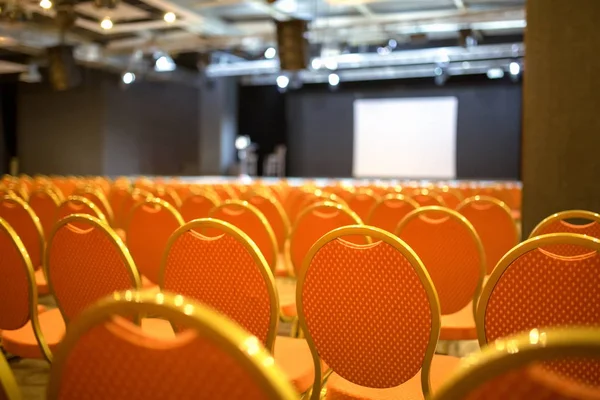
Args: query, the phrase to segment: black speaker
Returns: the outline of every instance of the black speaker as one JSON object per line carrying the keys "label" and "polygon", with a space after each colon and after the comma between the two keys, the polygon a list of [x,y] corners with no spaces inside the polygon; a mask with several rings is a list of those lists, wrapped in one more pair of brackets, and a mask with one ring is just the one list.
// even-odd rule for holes
{"label": "black speaker", "polygon": [[277,28],[278,50],[280,62],[280,68],[283,70],[294,71],[306,69],[308,64],[308,42],[305,36],[307,31],[307,21],[301,20],[296,20],[292,19],[287,21],[276,21]]}
{"label": "black speaker", "polygon": [[49,80],[54,89],[61,91],[67,90],[79,86],[82,81],[81,73],[76,63],[73,52],[73,46],[63,45],[58,45],[47,49],[49,72]]}

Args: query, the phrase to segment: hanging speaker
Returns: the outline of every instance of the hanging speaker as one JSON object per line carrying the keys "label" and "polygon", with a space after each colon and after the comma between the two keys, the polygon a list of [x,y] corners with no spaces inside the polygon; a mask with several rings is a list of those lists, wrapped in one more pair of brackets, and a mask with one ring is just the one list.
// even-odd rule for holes
{"label": "hanging speaker", "polygon": [[47,49],[49,72],[49,80],[54,89],[61,91],[67,90],[75,87],[81,84],[82,79],[80,70],[76,63],[73,52],[73,46],[59,45]]}
{"label": "hanging speaker", "polygon": [[276,21],[277,28],[278,50],[280,62],[280,68],[283,70],[294,71],[306,69],[308,64],[308,42],[305,36],[307,31],[307,21],[294,19],[286,21]]}

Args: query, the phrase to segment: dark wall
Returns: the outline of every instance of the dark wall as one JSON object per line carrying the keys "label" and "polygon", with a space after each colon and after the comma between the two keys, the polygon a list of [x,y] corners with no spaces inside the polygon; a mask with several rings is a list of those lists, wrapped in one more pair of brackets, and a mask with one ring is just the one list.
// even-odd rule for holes
{"label": "dark wall", "polygon": [[[260,108],[259,98],[264,105],[280,101],[285,96],[288,155],[287,175],[302,176],[349,177],[352,173],[353,141],[353,101],[358,98],[423,97],[456,96],[459,102],[457,128],[457,178],[520,179],[521,111],[521,85],[508,80],[490,81],[486,77],[452,78],[443,86],[435,86],[431,80],[365,82],[361,83],[344,83],[335,91],[331,92],[327,86],[319,85],[306,86],[299,90],[289,92],[283,95],[273,91],[273,87],[253,88],[252,97],[256,101],[253,107]],[[268,115],[270,119],[260,120],[263,124],[277,119],[272,109]],[[243,98],[239,104],[248,105],[250,98]],[[255,110],[256,115],[266,115],[267,111]]]}

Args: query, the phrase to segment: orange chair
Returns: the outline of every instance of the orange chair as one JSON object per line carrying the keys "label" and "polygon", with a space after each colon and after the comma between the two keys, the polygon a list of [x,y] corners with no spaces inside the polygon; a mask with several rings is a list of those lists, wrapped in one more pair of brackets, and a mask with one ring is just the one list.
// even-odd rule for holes
{"label": "orange chair", "polygon": [[58,207],[55,220],[56,221],[68,216],[76,214],[86,214],[94,217],[106,223],[107,221],[105,216],[100,209],[92,202],[86,198],[79,196],[70,196]]}
{"label": "orange chair", "polygon": [[217,195],[213,191],[205,190],[195,189],[190,196],[188,196],[183,202],[180,211],[184,221],[188,222],[195,219],[202,218],[207,218],[214,207],[220,204],[220,201]]}
{"label": "orange chair", "polygon": [[6,400],[22,400],[23,396],[13,373],[11,369],[4,356],[5,355],[0,354],[0,398]]}
{"label": "orange chair", "polygon": [[431,206],[420,208],[408,214],[399,224],[396,231],[397,236],[408,244],[419,256],[430,275],[440,299],[442,319],[440,340],[475,340],[477,336],[475,325],[474,314],[486,271],[485,255],[481,241],[472,224],[464,217],[457,212],[444,207]]}
{"label": "orange chair", "polygon": [[98,189],[88,185],[83,187],[76,190],[74,194],[88,199],[96,205],[104,215],[110,226],[114,220],[114,215],[109,203],[105,195],[102,191]]}
{"label": "orange chair", "polygon": [[47,280],[41,267],[44,248],[44,236],[43,229],[38,218],[31,208],[25,201],[18,197],[12,196],[5,196],[0,203],[0,218],[4,219],[15,231],[24,244],[35,271],[35,280],[38,293],[42,295],[48,294],[49,290]]}
{"label": "orange chair", "polygon": [[[327,398],[360,399],[405,399],[428,398],[456,367],[460,361],[454,357],[434,355],[440,328],[440,308],[435,289],[426,270],[416,254],[403,242],[391,234],[378,228],[361,226],[347,226],[327,233],[311,249],[298,276],[297,300],[300,325],[305,334],[314,357],[316,374],[311,400],[319,400],[322,386],[327,389]],[[350,235],[373,238],[373,244],[359,245],[343,240]],[[332,369],[325,383],[321,378],[321,360]]]}
{"label": "orange chair", "polygon": [[286,239],[290,230],[290,222],[282,206],[276,198],[266,190],[257,190],[246,193],[245,199],[250,204],[256,207],[261,212],[262,212],[272,228],[276,238],[279,251],[283,251]]}
{"label": "orange chair", "polygon": [[123,229],[125,225],[125,220],[127,216],[126,212],[130,210],[124,210],[124,206],[130,199],[132,195],[130,185],[127,183],[120,183],[113,186],[108,196],[109,203],[114,215],[114,220],[113,225],[115,229]]}
{"label": "orange chair", "polygon": [[43,187],[37,189],[32,192],[29,198],[29,205],[39,219],[41,225],[44,233],[44,237],[46,240],[49,236],[56,219],[58,209],[61,203],[60,197],[53,191],[47,187]]}
{"label": "orange chair", "polygon": [[[553,233],[570,233],[581,234],[596,238],[600,238],[600,214],[583,210],[570,210],[553,214],[542,221],[534,228],[529,237],[532,238],[536,236]],[[571,246],[564,244],[554,246],[544,249],[560,256],[573,256],[582,255],[577,252],[586,249],[576,246]],[[588,221],[587,223],[581,224],[572,223],[567,221],[572,219]]]}
{"label": "orange chair", "polygon": [[38,306],[38,295],[36,291],[33,265],[23,243],[14,230],[6,221],[0,218],[0,302],[2,306],[0,310],[0,325],[3,349],[8,352],[26,358],[44,358],[51,362],[52,356],[51,350],[55,349],[64,332],[64,323],[59,313],[54,311],[43,312],[42,308]]}
{"label": "orange chair", "polygon": [[69,216],[58,221],[49,240],[44,265],[50,287],[56,299],[58,307],[65,321],[69,322],[78,316],[84,309],[100,299],[116,291],[141,288],[140,276],[126,247],[113,230],[105,222],[88,215],[78,214]]}
{"label": "orange chair", "polygon": [[387,194],[377,202],[371,210],[369,215],[366,220],[366,224],[380,228],[392,233],[394,233],[399,222],[410,212],[420,207],[418,203],[409,197],[399,194]]}
{"label": "orange chair", "polygon": [[412,199],[418,203],[421,207],[432,206],[446,206],[446,205],[442,197],[438,194],[434,192],[427,189],[420,189],[416,190],[412,197]]}
{"label": "orange chair", "polygon": [[[577,234],[559,233],[534,237],[518,245],[505,255],[493,271],[484,288],[478,306],[476,315],[479,344],[483,346],[498,339],[529,331],[535,328],[583,326],[600,328],[600,239],[592,238]],[[581,247],[580,255],[571,257],[559,256],[544,250],[547,246],[566,245]],[[585,373],[585,368],[573,365],[562,370],[578,376]],[[598,368],[596,364],[593,376],[598,378]]]}
{"label": "orange chair", "polygon": [[131,212],[135,206],[144,202],[145,201],[153,199],[154,197],[151,192],[141,189],[136,188],[131,191],[131,196],[125,198],[123,203],[121,212],[122,214],[122,231],[123,229],[122,237],[125,237],[125,233],[127,225]]}
{"label": "orange chair", "polygon": [[178,210],[181,208],[182,202],[179,196],[175,190],[168,187],[160,186],[155,189],[154,196],[161,199],[166,201]]}
{"label": "orange chair", "polygon": [[212,188],[222,202],[223,201],[237,199],[237,195],[230,185],[228,184],[219,184],[217,185],[213,185]]}
{"label": "orange chair", "polygon": [[[92,307],[71,324],[51,372],[47,395],[47,399],[88,399],[93,400],[116,399],[141,400],[184,399],[251,399],[262,400],[273,399],[290,400],[298,398],[271,356],[256,339],[230,320],[207,307],[178,296],[132,292],[128,291],[103,300]],[[156,314],[166,317],[175,324],[187,328],[173,338],[156,338],[144,332],[124,317],[142,314]]]}
{"label": "orange chair", "polygon": [[[559,329],[533,329],[527,333],[498,340],[485,348],[481,353],[469,357],[462,362],[458,371],[434,396],[434,400],[498,400],[502,399],[525,400],[600,400],[600,388],[596,371],[599,364],[600,346],[599,333],[598,329],[572,328],[563,330]],[[579,359],[588,365],[592,364],[594,368],[588,374],[592,379],[591,385],[574,380],[548,367],[548,363],[564,361],[566,359]]]}
{"label": "orange chair", "polygon": [[[162,264],[160,284],[161,290],[178,293],[197,300],[214,308],[235,321],[258,338],[269,350],[274,351],[276,361],[281,367],[299,392],[304,392],[310,387],[313,377],[312,357],[305,340],[286,337],[276,337],[279,311],[279,303],[272,273],[264,257],[254,242],[240,229],[229,223],[213,219],[199,219],[190,222],[180,228],[170,237]],[[217,235],[209,237],[202,234],[207,230]]]}
{"label": "orange chair", "polygon": [[458,189],[447,186],[442,186],[438,191],[439,195],[442,199],[446,207],[453,209],[456,209],[457,207],[463,199],[461,192]]}
{"label": "orange chair", "polygon": [[277,244],[274,232],[268,221],[262,212],[252,205],[245,201],[235,200],[228,200],[212,209],[209,216],[213,218],[228,222],[240,229],[250,237],[256,244],[262,253],[272,271],[275,271],[278,259],[277,254]]}
{"label": "orange chair", "polygon": [[184,223],[183,219],[175,208],[163,200],[155,198],[136,205],[130,215],[126,233],[127,245],[137,267],[142,275],[144,288],[159,283],[159,273],[161,260],[166,248],[169,237]]}
{"label": "orange chair", "polygon": [[511,210],[501,201],[488,196],[475,196],[465,200],[457,207],[457,211],[467,218],[474,227],[482,242],[486,257],[487,266],[486,270],[489,275],[500,259],[510,250],[519,243],[519,234],[517,226],[511,214]]}
{"label": "orange chair", "polygon": [[366,221],[369,216],[372,209],[378,202],[379,199],[374,193],[371,189],[360,189],[353,195],[347,203],[350,209],[354,211],[361,219],[361,220]]}
{"label": "orange chair", "polygon": [[300,271],[303,261],[310,249],[321,236],[334,229],[349,225],[359,225],[363,223],[358,215],[345,206],[331,202],[321,202],[312,205],[302,211],[292,229],[285,248],[288,265],[291,265],[293,274],[297,275]]}

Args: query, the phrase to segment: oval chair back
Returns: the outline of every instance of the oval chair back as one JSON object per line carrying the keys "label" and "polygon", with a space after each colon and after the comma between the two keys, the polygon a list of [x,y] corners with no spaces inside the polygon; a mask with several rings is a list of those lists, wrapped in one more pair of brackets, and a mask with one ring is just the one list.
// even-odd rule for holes
{"label": "oval chair back", "polygon": [[[329,380],[342,378],[355,384],[373,388],[388,388],[398,386],[414,377],[421,370],[421,386],[425,399],[430,395],[429,370],[440,331],[440,307],[434,287],[425,268],[413,250],[395,236],[378,228],[361,226],[347,226],[332,231],[323,236],[311,249],[298,276],[297,301],[299,321],[315,359],[315,379],[312,399],[318,399],[321,391],[321,360],[334,371]],[[342,238],[359,235],[372,238],[373,244],[359,245],[348,242]]]}
{"label": "oval chair back", "polygon": [[172,205],[175,209],[179,210],[181,208],[182,202],[179,196],[176,191],[172,188],[163,186],[158,186],[155,190],[154,196],[163,200],[167,202]]}
{"label": "oval chair back", "polygon": [[46,187],[42,187],[32,192],[29,199],[29,205],[38,217],[44,233],[45,240],[47,240],[56,221],[57,213],[59,207],[61,203],[60,197],[52,190]]}
{"label": "oval chair back", "polygon": [[[293,268],[293,273],[298,274],[302,266],[303,261],[310,249],[317,241],[321,237],[332,230],[349,225],[361,225],[362,221],[358,215],[345,206],[331,202],[320,202],[310,206],[301,212],[290,233],[285,249],[288,262]],[[361,237],[358,239],[361,244]]]}
{"label": "oval chair back", "polygon": [[[579,326],[600,328],[600,254],[600,240],[576,234],[561,233],[538,236],[521,243],[505,255],[491,274],[481,295],[476,318],[478,337],[481,347],[501,338],[537,329]],[[596,385],[600,385],[600,374],[585,372],[590,366],[575,362],[571,364],[565,362],[561,367],[563,373],[577,379],[588,379],[593,376]],[[581,252],[585,256],[563,257],[547,252],[545,247],[563,244],[582,247]],[[599,371],[600,364],[596,364],[592,370]]]}
{"label": "oval chair back", "polygon": [[[275,289],[273,276],[264,257],[258,248],[242,230],[227,222],[211,219],[198,219],[190,222],[179,228],[170,238],[162,263],[160,283],[161,289],[181,294],[212,307],[235,321],[258,338],[268,349],[272,350],[277,328],[279,304]],[[202,234],[207,230],[219,234],[209,237]]]}
{"label": "oval chair back", "polygon": [[94,203],[88,199],[80,196],[70,196],[58,207],[55,221],[58,221],[68,216],[76,214],[86,214],[98,219],[103,222],[108,223],[104,214]]}
{"label": "oval chair back", "polygon": [[209,190],[203,189],[195,189],[183,202],[180,211],[185,223],[195,219],[203,218],[207,218],[213,208],[220,204],[219,198],[216,194]]}
{"label": "oval chair back", "polygon": [[122,205],[122,228],[125,232],[127,230],[127,226],[132,210],[138,205],[145,201],[153,199],[154,197],[151,192],[143,189],[136,188],[132,190],[130,197],[126,197]]}
{"label": "oval chair back", "polygon": [[126,234],[128,248],[141,275],[153,283],[158,285],[161,261],[166,249],[169,238],[178,228],[184,224],[183,218],[173,206],[161,199],[153,198],[137,205],[130,213]]}
{"label": "oval chair back", "polygon": [[588,385],[584,382],[579,382],[547,368],[547,363],[571,359],[578,359],[588,364],[592,361],[597,366],[600,362],[600,338],[596,329],[576,328],[567,329],[533,329],[527,333],[498,340],[491,345],[484,348],[480,354],[475,354],[465,359],[456,374],[435,393],[434,400],[485,400],[502,399],[525,400],[600,400],[600,388],[596,385]]}
{"label": "oval chair back", "polygon": [[257,245],[272,271],[275,271],[277,260],[277,242],[273,230],[264,214],[255,207],[246,201],[234,200],[228,200],[211,210],[209,217],[221,220],[230,223],[240,229],[249,236],[252,241]]}
{"label": "oval chair back", "polygon": [[67,322],[78,316],[81,311],[100,299],[116,291],[139,288],[141,283],[140,278],[129,252],[117,234],[105,223],[89,215],[75,214],[62,219],[57,222],[49,240],[44,265],[48,282],[63,317]]}
{"label": "oval chair back", "polygon": [[123,229],[125,224],[125,219],[127,215],[124,209],[124,204],[129,201],[132,195],[131,186],[127,183],[119,183],[113,185],[108,196],[109,203],[114,215],[114,219],[113,226],[116,229]]}
{"label": "oval chair back", "polygon": [[484,251],[480,240],[472,224],[464,217],[455,211],[443,207],[431,206],[420,208],[408,214],[399,224],[396,231],[397,236],[408,244],[417,254],[427,269],[436,288],[440,300],[442,316],[456,313],[468,306],[471,301],[473,313],[478,299],[486,272]]}
{"label": "oval chair back", "polygon": [[[113,399],[145,400],[174,399],[251,399],[264,400],[275,399],[290,400],[298,398],[282,372],[275,364],[271,355],[255,338],[229,319],[206,306],[177,295],[132,292],[116,294],[97,303],[71,324],[52,368],[47,395],[49,400],[83,398],[92,400]],[[173,338],[157,338],[146,333],[127,319],[128,315],[158,315],[186,328]]]}
{"label": "oval chair back", "polygon": [[413,200],[417,202],[421,207],[434,206],[446,206],[446,205],[442,197],[437,193],[427,189],[420,189],[415,191],[415,193],[411,196]]}
{"label": "oval chair back", "polygon": [[443,199],[445,206],[451,209],[456,209],[463,199],[461,192],[456,188],[450,187],[448,186],[444,186],[438,189],[439,196]]}
{"label": "oval chair back", "polygon": [[486,273],[489,275],[500,259],[510,250],[520,242],[518,228],[511,214],[511,211],[506,204],[495,198],[487,196],[475,196],[465,200],[458,206],[457,211],[464,216],[474,227],[482,242],[486,256]]}
{"label": "oval chair back", "polygon": [[394,233],[397,226],[402,219],[410,212],[420,207],[418,203],[410,198],[401,194],[387,194],[377,202],[371,210],[369,215],[365,222],[367,225],[374,226],[392,233]]}
{"label": "oval chair back", "polygon": [[282,206],[274,196],[265,190],[251,191],[245,196],[245,200],[250,204],[257,208],[265,216],[275,235],[277,243],[277,247],[279,251],[283,251],[286,239],[290,230],[290,222]]}
{"label": "oval chair back", "polygon": [[37,270],[41,267],[45,241],[44,240],[43,229],[40,223],[39,219],[29,205],[21,198],[9,196],[5,196],[0,203],[0,218],[4,219],[14,230],[19,237],[26,249],[34,269]]}
{"label": "oval chair back", "polygon": [[92,185],[86,185],[77,189],[74,193],[75,195],[83,197],[89,200],[97,206],[104,215],[109,225],[112,225],[114,218],[114,214],[112,209],[105,194],[99,187]]}
{"label": "oval chair back", "polygon": [[356,213],[360,217],[362,221],[366,221],[368,218],[373,207],[378,203],[379,197],[370,189],[361,189],[356,192],[350,199],[347,203],[348,207]]}
{"label": "oval chair back", "polygon": [[218,185],[213,185],[212,188],[217,195],[219,197],[220,201],[232,200],[237,198],[237,194],[236,193],[229,184],[216,184]]}
{"label": "oval chair back", "polygon": [[[568,233],[581,234],[596,238],[600,238],[600,214],[594,212],[582,210],[570,210],[553,214],[542,221],[534,228],[529,237],[530,238],[541,235],[555,233]],[[544,249],[554,254],[567,257],[581,255],[577,252],[585,249],[584,248],[562,244],[563,245],[554,246]],[[583,224],[575,224],[567,221],[573,219],[578,220],[589,221]]]}

